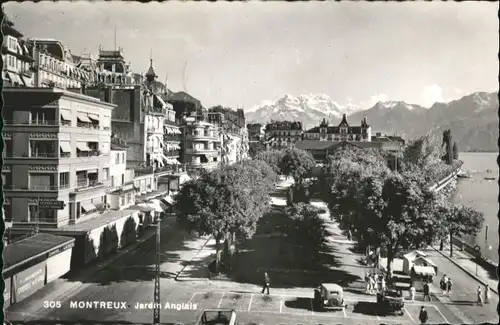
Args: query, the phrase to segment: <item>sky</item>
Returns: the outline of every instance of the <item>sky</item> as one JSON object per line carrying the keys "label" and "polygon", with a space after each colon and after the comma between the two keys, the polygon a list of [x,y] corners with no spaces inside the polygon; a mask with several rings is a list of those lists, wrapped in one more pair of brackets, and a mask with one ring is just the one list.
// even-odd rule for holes
{"label": "sky", "polygon": [[159,82],[168,79],[168,87],[175,91],[184,90],[200,100],[205,107],[218,105],[249,109],[267,100],[273,101],[285,95],[325,94],[342,105],[349,103],[367,108],[379,101],[400,100],[429,107],[435,102],[449,101],[475,91],[498,91],[498,2],[413,2],[393,3],[303,2],[299,3],[259,2],[236,3],[224,2],[169,3],[62,2],[11,2],[4,5],[4,9],[25,37],[52,38],[60,41],[77,55],[87,51],[97,55],[99,46],[109,50],[115,47],[115,25],[117,47],[122,47],[126,59],[136,73],[146,73],[151,53]]}

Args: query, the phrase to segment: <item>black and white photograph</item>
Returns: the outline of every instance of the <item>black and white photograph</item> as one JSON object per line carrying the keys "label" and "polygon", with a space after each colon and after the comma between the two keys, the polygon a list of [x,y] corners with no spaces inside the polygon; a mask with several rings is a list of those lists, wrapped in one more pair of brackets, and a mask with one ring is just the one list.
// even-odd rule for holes
{"label": "black and white photograph", "polygon": [[499,36],[499,2],[241,1],[176,1],[143,3],[131,1],[28,1],[2,3],[2,153],[4,324],[113,324],[246,325],[498,324],[499,198]]}

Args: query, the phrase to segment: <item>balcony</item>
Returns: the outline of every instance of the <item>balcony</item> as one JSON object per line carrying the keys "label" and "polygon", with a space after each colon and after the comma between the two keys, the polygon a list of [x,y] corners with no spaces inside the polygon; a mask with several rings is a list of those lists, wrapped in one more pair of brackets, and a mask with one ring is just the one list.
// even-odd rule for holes
{"label": "balcony", "polygon": [[46,126],[57,126],[61,125],[61,122],[57,120],[27,120],[23,121],[19,120],[4,120],[4,125],[11,125],[16,126],[23,125]]}
{"label": "balcony", "polygon": [[100,150],[84,151],[77,150],[77,157],[96,157],[101,155],[101,151]]}
{"label": "balcony", "polygon": [[159,168],[155,168],[155,169],[151,166],[147,167],[145,167],[134,169],[134,177],[137,177],[146,175],[150,174],[169,173],[173,173],[175,169],[171,167],[173,166],[166,166]]}
{"label": "balcony", "polygon": [[150,133],[163,133],[163,129],[161,128],[151,127],[147,127],[147,132]]}
{"label": "balcony", "polygon": [[98,124],[95,124],[83,122],[77,122],[77,127],[81,128],[94,129],[99,130],[100,128]]}
{"label": "balcony", "polygon": [[27,68],[29,69],[20,69],[20,74],[25,76],[29,78],[31,78],[33,75],[33,71],[30,70],[32,69]]}
{"label": "balcony", "polygon": [[63,184],[61,185],[33,185],[27,186],[9,185],[5,185],[3,186],[4,190],[13,191],[56,191],[69,188],[69,184]]}
{"label": "balcony", "polygon": [[191,149],[186,149],[186,154],[203,154],[214,153],[218,152],[218,149],[216,148],[208,149],[210,148],[189,148]]}
{"label": "balcony", "polygon": [[185,135],[185,138],[188,140],[219,140],[219,139],[218,135],[214,134],[213,135],[209,134],[201,133],[202,134],[198,134],[192,135],[194,134],[189,134]]}
{"label": "balcony", "polygon": [[105,183],[94,180],[84,179],[80,180],[77,180],[75,191],[77,192],[78,191],[95,188],[102,187],[105,185],[103,184]]}

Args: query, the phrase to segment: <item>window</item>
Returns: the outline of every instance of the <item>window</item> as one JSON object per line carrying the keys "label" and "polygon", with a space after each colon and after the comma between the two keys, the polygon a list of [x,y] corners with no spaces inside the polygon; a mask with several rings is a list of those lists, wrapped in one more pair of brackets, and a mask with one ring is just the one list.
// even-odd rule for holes
{"label": "window", "polygon": [[122,160],[121,158],[122,163],[125,163],[125,153],[122,153]]}
{"label": "window", "polygon": [[51,209],[38,209],[38,205],[30,205],[29,208],[29,222],[50,223],[55,223],[56,221],[55,214],[55,210]]}
{"label": "window", "polygon": [[69,172],[59,173],[59,188],[68,188],[69,186]]}
{"label": "window", "polygon": [[129,193],[127,196],[127,204],[131,204],[132,202],[132,194]]}
{"label": "window", "polygon": [[126,205],[125,204],[125,200],[124,196],[120,196],[120,206]]}
{"label": "window", "polygon": [[58,157],[59,151],[60,150],[56,150],[57,141],[40,141],[30,140],[31,157],[38,157],[45,158]]}
{"label": "window", "polygon": [[125,176],[123,173],[121,176],[121,184],[123,185],[125,182]]}
{"label": "window", "polygon": [[120,155],[118,152],[115,157],[115,162],[116,164],[120,164]]}
{"label": "window", "polygon": [[35,174],[31,174],[29,175],[29,179],[30,189],[33,190],[48,190],[55,189],[55,187],[57,187],[54,183],[54,174],[49,174],[37,173]]}
{"label": "window", "polygon": [[115,177],[113,176],[111,176],[111,187],[115,187]]}

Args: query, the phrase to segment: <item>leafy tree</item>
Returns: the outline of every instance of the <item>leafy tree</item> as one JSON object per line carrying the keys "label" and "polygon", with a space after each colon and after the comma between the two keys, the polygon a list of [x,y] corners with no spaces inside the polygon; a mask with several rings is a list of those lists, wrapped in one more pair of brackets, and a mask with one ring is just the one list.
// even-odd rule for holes
{"label": "leafy tree", "polygon": [[263,162],[255,161],[243,161],[211,172],[202,173],[198,179],[186,182],[176,196],[175,208],[178,213],[179,224],[190,231],[196,231],[203,235],[212,235],[216,241],[217,267],[220,262],[220,242],[228,239],[233,234],[238,233],[250,238],[255,232],[257,222],[270,206],[269,192],[275,187],[273,182],[277,178],[272,169]]}
{"label": "leafy tree", "polygon": [[368,245],[383,248],[387,254],[387,271],[390,272],[392,263],[397,253],[404,249],[416,247],[424,240],[429,237],[432,230],[433,210],[436,198],[434,193],[427,190],[411,180],[394,173],[374,174],[363,176],[359,168],[351,171],[351,177],[355,175],[354,179],[344,178],[335,184],[331,192],[331,201],[329,205],[330,213],[343,229],[351,229],[355,238],[363,245]]}
{"label": "leafy tree", "polygon": [[281,169],[281,162],[283,159],[284,155],[284,151],[283,150],[279,150],[271,149],[273,150],[268,150],[262,151],[257,154],[255,158],[255,160],[260,160],[266,162],[273,170],[276,174],[281,175],[284,173]]}
{"label": "leafy tree", "polygon": [[404,163],[418,166],[418,167],[422,168],[426,166],[434,164],[441,161],[441,157],[443,153],[442,149],[438,144],[438,139],[429,133],[429,134],[423,136],[413,140],[409,142],[403,151],[403,159]]}
{"label": "leafy tree", "polygon": [[458,160],[459,158],[459,152],[457,143],[456,140],[453,144],[453,158],[454,160]]}
{"label": "leafy tree", "polygon": [[450,243],[450,257],[453,257],[453,252],[452,237],[455,236],[476,235],[482,229],[484,221],[484,214],[471,207],[459,205],[453,205],[446,203],[440,206],[437,213],[436,219],[439,220],[440,226],[437,230],[436,233],[444,236],[449,235]]}
{"label": "leafy tree", "polygon": [[303,183],[303,180],[310,174],[312,169],[316,164],[315,160],[312,155],[308,152],[294,147],[289,147],[284,150],[284,153],[280,164],[280,168],[284,175],[291,176],[294,180],[296,185],[300,187]]}

